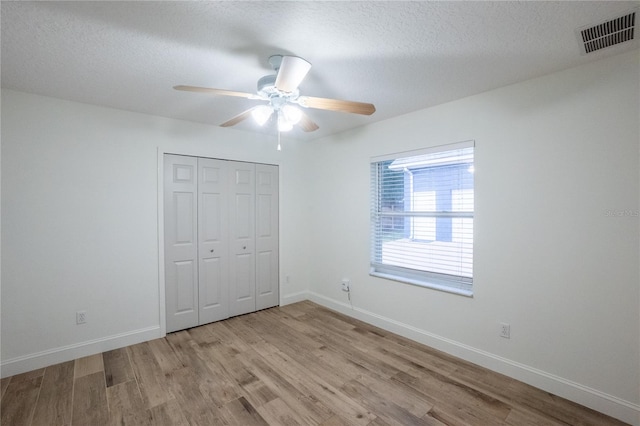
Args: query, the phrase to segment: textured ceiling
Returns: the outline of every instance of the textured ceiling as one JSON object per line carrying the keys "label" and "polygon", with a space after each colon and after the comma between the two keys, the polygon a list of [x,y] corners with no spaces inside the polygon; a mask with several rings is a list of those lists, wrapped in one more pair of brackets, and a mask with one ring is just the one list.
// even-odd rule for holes
{"label": "textured ceiling", "polygon": [[[619,45],[588,55],[581,55],[575,29],[610,19],[639,6],[638,2],[593,1],[581,2],[373,2],[367,1],[145,2],[1,2],[1,67],[2,87],[75,101],[217,125],[259,102],[252,100],[175,91],[171,87],[180,84],[253,92],[258,78],[272,72],[266,59],[272,54],[292,54],[305,58],[314,65],[299,89],[305,95],[375,103],[377,110],[371,117],[309,109],[308,113],[321,129],[308,135],[296,128],[289,136],[305,139],[317,138],[592,61],[638,47],[638,42]],[[233,129],[274,132],[274,128],[260,129],[249,119]]]}

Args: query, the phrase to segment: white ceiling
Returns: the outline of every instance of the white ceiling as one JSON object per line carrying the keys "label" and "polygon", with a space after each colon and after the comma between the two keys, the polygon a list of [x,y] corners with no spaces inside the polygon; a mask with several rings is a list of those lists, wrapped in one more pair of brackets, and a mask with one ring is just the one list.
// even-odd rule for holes
{"label": "white ceiling", "polygon": [[[307,59],[314,65],[299,89],[305,95],[375,103],[377,110],[371,117],[309,109],[308,113],[321,129],[308,135],[296,128],[290,136],[306,139],[317,138],[592,61],[638,47],[636,41],[582,56],[575,29],[614,18],[638,6],[640,2],[591,1],[583,2],[424,2],[318,1],[114,2],[1,2],[1,67],[2,87],[81,102],[217,125],[260,101],[176,91],[171,87],[180,84],[253,92],[259,77],[272,73],[267,61],[272,54],[293,54]],[[260,131],[250,119],[234,129]]]}

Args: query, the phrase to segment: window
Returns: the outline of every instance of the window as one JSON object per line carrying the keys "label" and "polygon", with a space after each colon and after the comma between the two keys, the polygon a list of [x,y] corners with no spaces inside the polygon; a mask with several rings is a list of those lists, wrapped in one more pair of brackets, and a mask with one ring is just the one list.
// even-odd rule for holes
{"label": "window", "polygon": [[371,165],[371,275],[382,277],[466,295],[472,295],[473,272],[474,165],[474,141],[469,141],[427,149],[374,158]]}

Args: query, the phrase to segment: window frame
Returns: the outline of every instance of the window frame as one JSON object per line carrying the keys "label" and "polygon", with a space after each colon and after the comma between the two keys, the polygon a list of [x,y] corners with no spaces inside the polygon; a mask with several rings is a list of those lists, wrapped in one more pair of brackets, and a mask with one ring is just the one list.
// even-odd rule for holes
{"label": "window frame", "polygon": [[[474,167],[475,145],[474,139],[461,142],[402,152],[373,157],[370,160],[371,179],[370,177],[371,199],[370,212],[371,216],[370,229],[370,275],[377,277],[461,295],[469,297],[473,297],[473,254],[471,262],[471,277],[459,275],[451,275],[425,270],[421,270],[390,264],[386,264],[375,257],[380,255],[383,235],[377,230],[382,218],[398,217],[409,218],[425,217],[434,218],[444,217],[449,218],[469,218],[473,220],[475,215],[475,203],[472,211],[440,211],[424,212],[418,211],[384,212],[382,208],[382,191],[380,171],[380,163],[412,157],[472,148],[471,162],[463,161],[459,163],[468,163]],[[475,199],[475,178],[472,187]],[[474,240],[472,236],[471,245],[473,251]]]}

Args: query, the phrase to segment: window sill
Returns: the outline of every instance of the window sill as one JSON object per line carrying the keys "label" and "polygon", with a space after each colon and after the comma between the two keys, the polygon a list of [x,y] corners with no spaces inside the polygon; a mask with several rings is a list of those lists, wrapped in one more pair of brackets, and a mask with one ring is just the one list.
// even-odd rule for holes
{"label": "window sill", "polygon": [[404,283],[431,289],[468,297],[473,297],[473,293],[472,291],[455,288],[443,285],[422,280],[413,279],[385,273],[370,271],[369,275],[372,276]]}

